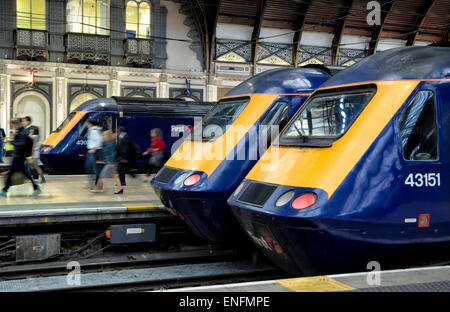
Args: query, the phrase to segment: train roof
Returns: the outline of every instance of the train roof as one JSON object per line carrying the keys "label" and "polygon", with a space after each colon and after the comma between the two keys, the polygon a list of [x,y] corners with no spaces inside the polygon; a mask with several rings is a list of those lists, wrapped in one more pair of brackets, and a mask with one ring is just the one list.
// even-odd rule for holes
{"label": "train roof", "polygon": [[450,48],[444,47],[438,47],[427,46],[423,47],[404,47],[392,49],[381,52],[377,52],[376,54],[366,58],[346,69],[338,73],[321,86],[326,87],[366,81],[395,80],[418,79],[435,79],[450,78]]}
{"label": "train roof", "polygon": [[159,114],[182,115],[204,115],[210,110],[213,105],[211,102],[194,102],[177,99],[146,98],[128,97],[112,97],[110,98],[98,98],[87,101],[79,106],[76,110],[79,111],[118,111],[126,113],[143,114]]}
{"label": "train roof", "polygon": [[232,96],[259,93],[282,94],[286,94],[310,92],[314,91],[317,88],[331,76],[323,70],[315,68],[279,68],[277,69],[268,70],[252,77],[230,90],[225,96]]}

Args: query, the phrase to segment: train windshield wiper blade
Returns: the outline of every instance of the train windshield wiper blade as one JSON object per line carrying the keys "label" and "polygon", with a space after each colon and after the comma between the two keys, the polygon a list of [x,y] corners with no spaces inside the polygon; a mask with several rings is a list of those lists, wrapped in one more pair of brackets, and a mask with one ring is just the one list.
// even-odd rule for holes
{"label": "train windshield wiper blade", "polygon": [[299,138],[304,142],[306,142],[306,136],[302,134],[302,133],[295,123],[295,121],[293,124],[295,128],[299,135]]}

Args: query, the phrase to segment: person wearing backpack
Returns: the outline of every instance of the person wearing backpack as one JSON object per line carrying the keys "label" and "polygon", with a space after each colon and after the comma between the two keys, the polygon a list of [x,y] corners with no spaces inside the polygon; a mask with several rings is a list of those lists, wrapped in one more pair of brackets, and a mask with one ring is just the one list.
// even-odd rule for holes
{"label": "person wearing backpack", "polygon": [[4,162],[3,158],[4,154],[4,145],[6,138],[6,134],[3,128],[0,127],[0,163],[2,163]]}
{"label": "person wearing backpack", "polygon": [[12,183],[12,178],[15,173],[19,173],[22,174],[31,181],[34,191],[33,195],[36,196],[40,194],[41,190],[32,178],[29,173],[25,168],[26,158],[32,156],[33,141],[27,134],[24,128],[21,124],[20,120],[16,119],[12,119],[10,123],[11,124],[11,128],[16,130],[16,133],[12,142],[14,149],[14,154],[10,169],[7,176],[4,188],[0,193],[0,197],[6,197],[9,189]]}

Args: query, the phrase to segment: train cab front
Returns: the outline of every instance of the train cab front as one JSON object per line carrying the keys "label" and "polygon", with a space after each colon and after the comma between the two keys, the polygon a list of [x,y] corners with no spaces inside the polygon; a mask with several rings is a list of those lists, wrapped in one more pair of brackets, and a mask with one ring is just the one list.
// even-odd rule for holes
{"label": "train cab front", "polygon": [[191,135],[172,156],[162,169],[152,181],[156,193],[160,195],[163,204],[175,214],[182,218],[192,231],[199,236],[211,241],[239,241],[238,237],[244,235],[228,206],[227,199],[236,189],[270,143],[271,138],[278,135],[278,129],[283,127],[314,90],[330,77],[320,69],[279,69],[268,71],[253,77],[232,89],[224,98],[220,100],[194,129]]}
{"label": "train cab front", "polygon": [[296,187],[281,185],[246,179],[242,183],[229,199],[228,202],[231,209],[244,231],[257,248],[280,268],[296,276],[305,275],[313,275],[319,273],[316,268],[324,259],[313,257],[322,252],[313,250],[324,248],[323,241],[327,236],[321,235],[320,222],[308,216],[308,212],[312,211],[326,204],[328,196],[322,189]]}
{"label": "train cab front", "polygon": [[[78,125],[82,120],[86,120],[86,112],[80,111],[73,111],[68,116],[61,124],[58,128],[53,131],[50,135],[42,144],[40,148],[40,159],[44,166],[53,174],[64,174],[69,168],[83,168],[83,165],[77,164],[84,161],[82,150],[86,144],[85,140],[80,140],[78,133],[74,134],[79,128]],[[75,155],[75,151],[80,153],[76,154]],[[81,158],[79,155],[81,152]],[[72,170],[71,173],[75,173]]]}
{"label": "train cab front", "polygon": [[227,204],[228,197],[241,181],[254,163],[248,161],[245,157],[237,160],[237,154],[240,150],[245,150],[249,140],[245,133],[255,124],[261,115],[273,102],[277,95],[254,95],[253,94],[222,99],[205,117],[201,123],[195,126],[193,131],[172,156],[151,182],[155,191],[159,195],[162,202],[170,211],[181,218],[196,235],[210,241],[228,241],[241,233],[239,226],[231,213]]}
{"label": "train cab front", "polygon": [[[227,207],[221,207],[226,203],[227,195],[217,190],[214,190],[208,180],[208,176],[205,172],[181,169],[165,166],[158,173],[152,181],[153,188],[163,204],[171,213],[179,217],[184,221],[194,234],[202,238],[212,241],[222,241],[226,239],[221,233],[228,233],[228,226],[232,217],[231,213],[227,213],[228,211]],[[205,222],[206,219],[214,223]],[[240,231],[237,225],[235,230]]]}
{"label": "train cab front", "polygon": [[[314,275],[365,270],[369,258],[381,259],[391,251],[400,250],[410,242],[399,230],[405,226],[399,222],[406,216],[395,216],[390,207],[395,207],[395,190],[402,184],[395,182],[401,155],[395,143],[395,116],[404,103],[411,99],[419,82],[410,80],[396,81],[376,81],[344,83],[336,76],[328,81],[312,95],[283,130],[279,137],[279,144],[271,146],[247,175],[244,181],[228,199],[228,203],[243,229],[257,247],[280,267],[296,275]],[[367,177],[373,178],[370,183]]]}

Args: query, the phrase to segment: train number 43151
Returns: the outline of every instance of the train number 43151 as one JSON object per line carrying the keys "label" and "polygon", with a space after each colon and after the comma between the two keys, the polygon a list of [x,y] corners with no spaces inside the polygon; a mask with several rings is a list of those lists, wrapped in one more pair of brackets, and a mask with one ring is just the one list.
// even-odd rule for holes
{"label": "train number 43151", "polygon": [[413,187],[431,187],[440,186],[440,173],[427,173],[423,174],[419,173],[415,174],[411,173],[407,177],[405,181],[405,184],[410,186]]}

